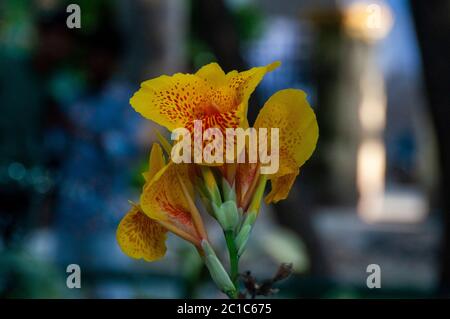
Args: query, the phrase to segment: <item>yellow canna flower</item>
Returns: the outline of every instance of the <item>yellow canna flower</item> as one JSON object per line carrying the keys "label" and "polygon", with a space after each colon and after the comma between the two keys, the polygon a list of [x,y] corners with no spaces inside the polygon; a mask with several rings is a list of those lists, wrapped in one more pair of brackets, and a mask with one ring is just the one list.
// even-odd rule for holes
{"label": "yellow canna flower", "polygon": [[[244,251],[261,204],[267,181],[271,181],[271,190],[265,198],[266,203],[277,202],[286,198],[302,166],[314,151],[318,138],[318,127],[315,115],[306,98],[306,94],[302,90],[288,89],[279,91],[270,97],[261,110],[252,128],[248,128],[247,111],[249,97],[266,73],[279,66],[279,61],[266,66],[256,67],[244,72],[232,71],[226,74],[217,63],[208,64],[193,74],[176,74],[172,76],[163,76],[143,82],[130,101],[136,111],[173,132],[179,128],[186,128],[182,134],[203,132],[210,128],[218,128],[226,136],[227,129],[243,132],[247,128],[248,139],[253,141],[252,146],[230,144],[235,152],[224,162],[214,162],[220,165],[203,166],[212,162],[200,160],[188,163],[171,158],[166,162],[160,144],[153,145],[149,161],[149,170],[143,174],[145,182],[140,199],[140,205],[134,205],[119,224],[117,231],[117,240],[124,253],[131,257],[152,261],[163,257],[166,251],[165,241],[168,230],[196,246],[218,287],[232,298],[239,296],[239,280],[238,261]],[[204,223],[194,202],[197,191],[206,209],[218,222],[223,230],[229,254],[230,270],[228,274],[209,243]],[[278,138],[259,139],[249,136],[262,128],[273,133],[272,128],[278,129]],[[174,157],[171,144],[158,133],[158,137],[166,152]],[[263,166],[268,163],[262,156],[269,149],[266,159],[276,158],[275,165],[268,170]],[[194,129],[197,120],[201,122],[201,130]],[[252,153],[256,143],[258,155]],[[242,154],[248,160],[241,164]],[[218,146],[214,155],[222,151]],[[190,143],[185,154],[190,154]],[[197,140],[194,136],[194,151]]]}
{"label": "yellow canna flower", "polygon": [[171,162],[166,165],[161,147],[155,143],[152,148],[149,163],[149,171],[143,174],[146,180],[141,197],[141,206],[134,205],[119,224],[116,235],[119,245],[124,253],[133,258],[142,258],[147,261],[153,261],[161,258],[165,255],[166,249],[165,243],[167,231],[170,231],[201,248],[201,240],[208,238],[198,211],[193,203],[193,188],[190,178],[189,165],[177,165]]}
{"label": "yellow canna flower", "polygon": [[266,73],[271,71],[279,66],[280,62],[275,62],[266,66],[258,67],[242,72],[232,71],[226,74],[216,62],[204,66],[194,74],[186,74],[178,73],[171,76],[165,75],[143,82],[140,88],[129,101],[134,109],[145,117],[165,127],[170,131],[182,127],[186,128],[193,133],[194,120],[202,120],[204,130],[211,127],[219,128],[224,132],[226,128],[232,128],[247,126],[247,117],[248,99]]}

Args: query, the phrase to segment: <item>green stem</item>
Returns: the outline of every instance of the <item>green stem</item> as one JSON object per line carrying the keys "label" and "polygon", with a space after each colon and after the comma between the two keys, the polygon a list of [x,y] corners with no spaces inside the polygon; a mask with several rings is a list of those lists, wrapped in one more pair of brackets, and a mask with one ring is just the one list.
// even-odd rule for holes
{"label": "green stem", "polygon": [[230,276],[233,283],[236,288],[235,294],[234,298],[237,298],[238,290],[239,290],[238,286],[239,272],[238,268],[239,258],[237,248],[234,239],[234,235],[233,231],[225,231],[225,237],[229,253],[230,263]]}

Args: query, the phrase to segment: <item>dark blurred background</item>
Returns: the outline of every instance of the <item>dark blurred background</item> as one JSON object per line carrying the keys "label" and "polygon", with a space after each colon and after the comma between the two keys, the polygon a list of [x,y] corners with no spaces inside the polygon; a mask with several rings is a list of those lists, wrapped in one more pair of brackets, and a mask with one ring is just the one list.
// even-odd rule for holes
{"label": "dark blurred background", "polygon": [[[167,258],[151,264],[130,259],[121,253],[115,239],[115,228],[128,208],[128,199],[137,200],[155,127],[132,110],[128,101],[143,79],[178,72],[193,72],[206,63],[217,61],[227,71],[282,61],[282,66],[264,79],[251,98],[250,119],[254,119],[266,99],[279,89],[291,87],[305,90],[319,120],[320,136],[316,152],[306,164],[287,200],[262,210],[240,270],[250,269],[258,278],[270,277],[280,262],[294,262],[295,275],[281,285],[278,297],[379,298],[450,297],[450,1],[390,0],[382,1],[294,0],[150,0],[120,1],[9,0],[0,2],[0,296],[8,298],[144,298],[224,297],[216,292],[193,248],[170,235]],[[74,263],[81,266],[82,289],[66,288],[66,265]],[[66,28],[66,6],[73,2],[81,7],[81,29]],[[369,289],[366,284],[368,264],[378,264],[381,269],[381,289]],[[214,242],[220,240],[220,233],[211,231]]]}

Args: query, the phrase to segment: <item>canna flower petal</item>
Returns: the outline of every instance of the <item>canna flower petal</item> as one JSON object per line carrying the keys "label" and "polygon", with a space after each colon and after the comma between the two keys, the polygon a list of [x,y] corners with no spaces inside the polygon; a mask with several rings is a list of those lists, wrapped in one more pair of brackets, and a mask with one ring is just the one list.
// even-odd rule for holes
{"label": "canna flower petal", "polygon": [[167,230],[155,221],[151,219],[140,210],[138,206],[134,205],[121,221],[117,229],[116,235],[117,241],[122,251],[129,257],[138,259],[142,258],[147,261],[154,261],[161,258],[165,255],[166,249],[165,243]]}
{"label": "canna flower petal", "polygon": [[248,197],[248,192],[252,192],[252,189],[257,180],[259,172],[258,173],[259,167],[257,163],[250,163],[246,162],[237,164],[236,179],[236,193],[238,205],[240,207],[245,208],[244,201],[245,198]]}
{"label": "canna flower petal", "polygon": [[224,71],[222,69],[217,63],[213,62],[206,65],[200,68],[195,74],[197,76],[211,84],[214,87],[218,87],[226,85],[226,75]]}
{"label": "canna flower petal", "polygon": [[313,153],[318,139],[318,127],[315,115],[306,98],[306,94],[303,91],[294,89],[288,89],[279,91],[269,98],[259,113],[255,123],[255,128],[279,128],[279,169],[277,173],[268,177],[271,181],[271,191],[264,200],[268,203],[278,201],[286,198],[294,182],[295,178],[299,174],[299,169]]}
{"label": "canna flower petal", "polygon": [[265,203],[270,203],[274,202],[275,203],[279,201],[287,198],[289,192],[292,187],[299,172],[298,168],[295,173],[283,175],[279,177],[271,179],[271,190],[265,198]]}
{"label": "canna flower petal", "polygon": [[170,162],[154,176],[151,181],[144,186],[140,201],[143,212],[149,217],[157,221],[169,230],[183,238],[199,246],[202,239],[201,235],[203,228],[202,224],[198,227],[200,222],[197,217],[197,212],[193,211],[192,206],[192,199],[194,195],[194,189],[191,180],[191,172],[192,166],[185,164],[177,164]]}
{"label": "canna flower petal", "polygon": [[148,172],[144,172],[143,175],[147,183],[148,182],[156,175],[156,173],[159,171],[165,166],[165,160],[163,152],[161,147],[158,143],[154,143],[151,150],[149,158],[149,168]]}
{"label": "canna flower petal", "polygon": [[221,128],[224,133],[226,128],[234,128],[247,125],[246,117],[249,97],[266,73],[271,71],[279,66],[279,61],[266,66],[256,67],[244,72],[233,71],[225,74],[217,63],[212,63],[203,67],[195,74],[186,74],[178,73],[172,76],[163,76],[143,82],[140,89],[130,98],[130,103],[136,111],[145,117],[165,127],[171,131],[182,126],[193,132],[194,120],[202,120],[204,130],[211,127]]}
{"label": "canna flower petal", "polygon": [[200,113],[211,107],[208,104],[208,95],[211,89],[206,82],[200,78],[192,74],[186,74],[178,73],[171,76],[165,75],[143,82],[140,89],[136,92],[130,100],[132,107],[143,116],[165,127],[171,131],[180,127],[186,127],[196,116],[200,117]]}
{"label": "canna flower petal", "polygon": [[[164,256],[166,249],[165,243],[167,230],[155,221],[146,216],[138,206],[134,205],[120,222],[116,232],[116,238],[120,247],[124,253],[130,257],[139,259],[142,258],[147,261],[154,261]],[[165,160],[160,144],[154,143],[151,150],[149,160],[149,170],[143,174],[146,181],[150,180],[160,170],[165,166]]]}
{"label": "canna flower petal", "polygon": [[[211,63],[202,67],[201,69],[197,71],[196,75],[212,85],[213,91],[211,98],[214,104],[219,106],[223,110],[228,110],[230,106],[234,104],[234,109],[237,103],[238,110],[243,113],[246,118],[247,113],[248,103],[250,96],[261,81],[266,73],[270,72],[280,66],[281,62],[277,61],[265,66],[255,67],[243,72],[233,71],[226,74],[224,72],[217,63]],[[230,105],[229,101],[235,102]]]}

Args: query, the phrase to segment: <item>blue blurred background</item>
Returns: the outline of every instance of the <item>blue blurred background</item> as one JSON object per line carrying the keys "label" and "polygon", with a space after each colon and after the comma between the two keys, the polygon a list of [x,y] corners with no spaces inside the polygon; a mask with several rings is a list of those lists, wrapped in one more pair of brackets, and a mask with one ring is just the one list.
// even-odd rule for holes
{"label": "blue blurred background", "polygon": [[[239,70],[280,60],[283,65],[265,78],[250,100],[250,119],[254,119],[264,101],[279,89],[291,87],[305,90],[319,120],[320,137],[316,152],[303,169],[287,201],[263,209],[240,269],[249,270],[260,280],[272,276],[280,262],[294,262],[294,276],[281,284],[277,297],[360,298],[375,297],[400,298],[450,296],[450,144],[449,78],[450,6],[448,1],[228,0],[149,0],[119,1],[9,0],[0,2],[0,295],[4,298],[148,298],[223,297],[211,284],[194,248],[171,235],[166,259],[151,264],[130,259],[121,253],[115,239],[115,229],[128,208],[128,200],[137,201],[150,147],[155,138],[154,126],[134,112],[127,101],[143,80],[163,74],[194,71],[203,65],[216,60],[226,71]],[[81,265],[82,289],[66,288],[66,266],[73,263]],[[81,7],[81,29],[68,29],[66,6],[73,2]],[[369,289],[366,284],[368,264],[381,266],[382,289]],[[210,231],[213,241],[219,244],[220,232]]]}

